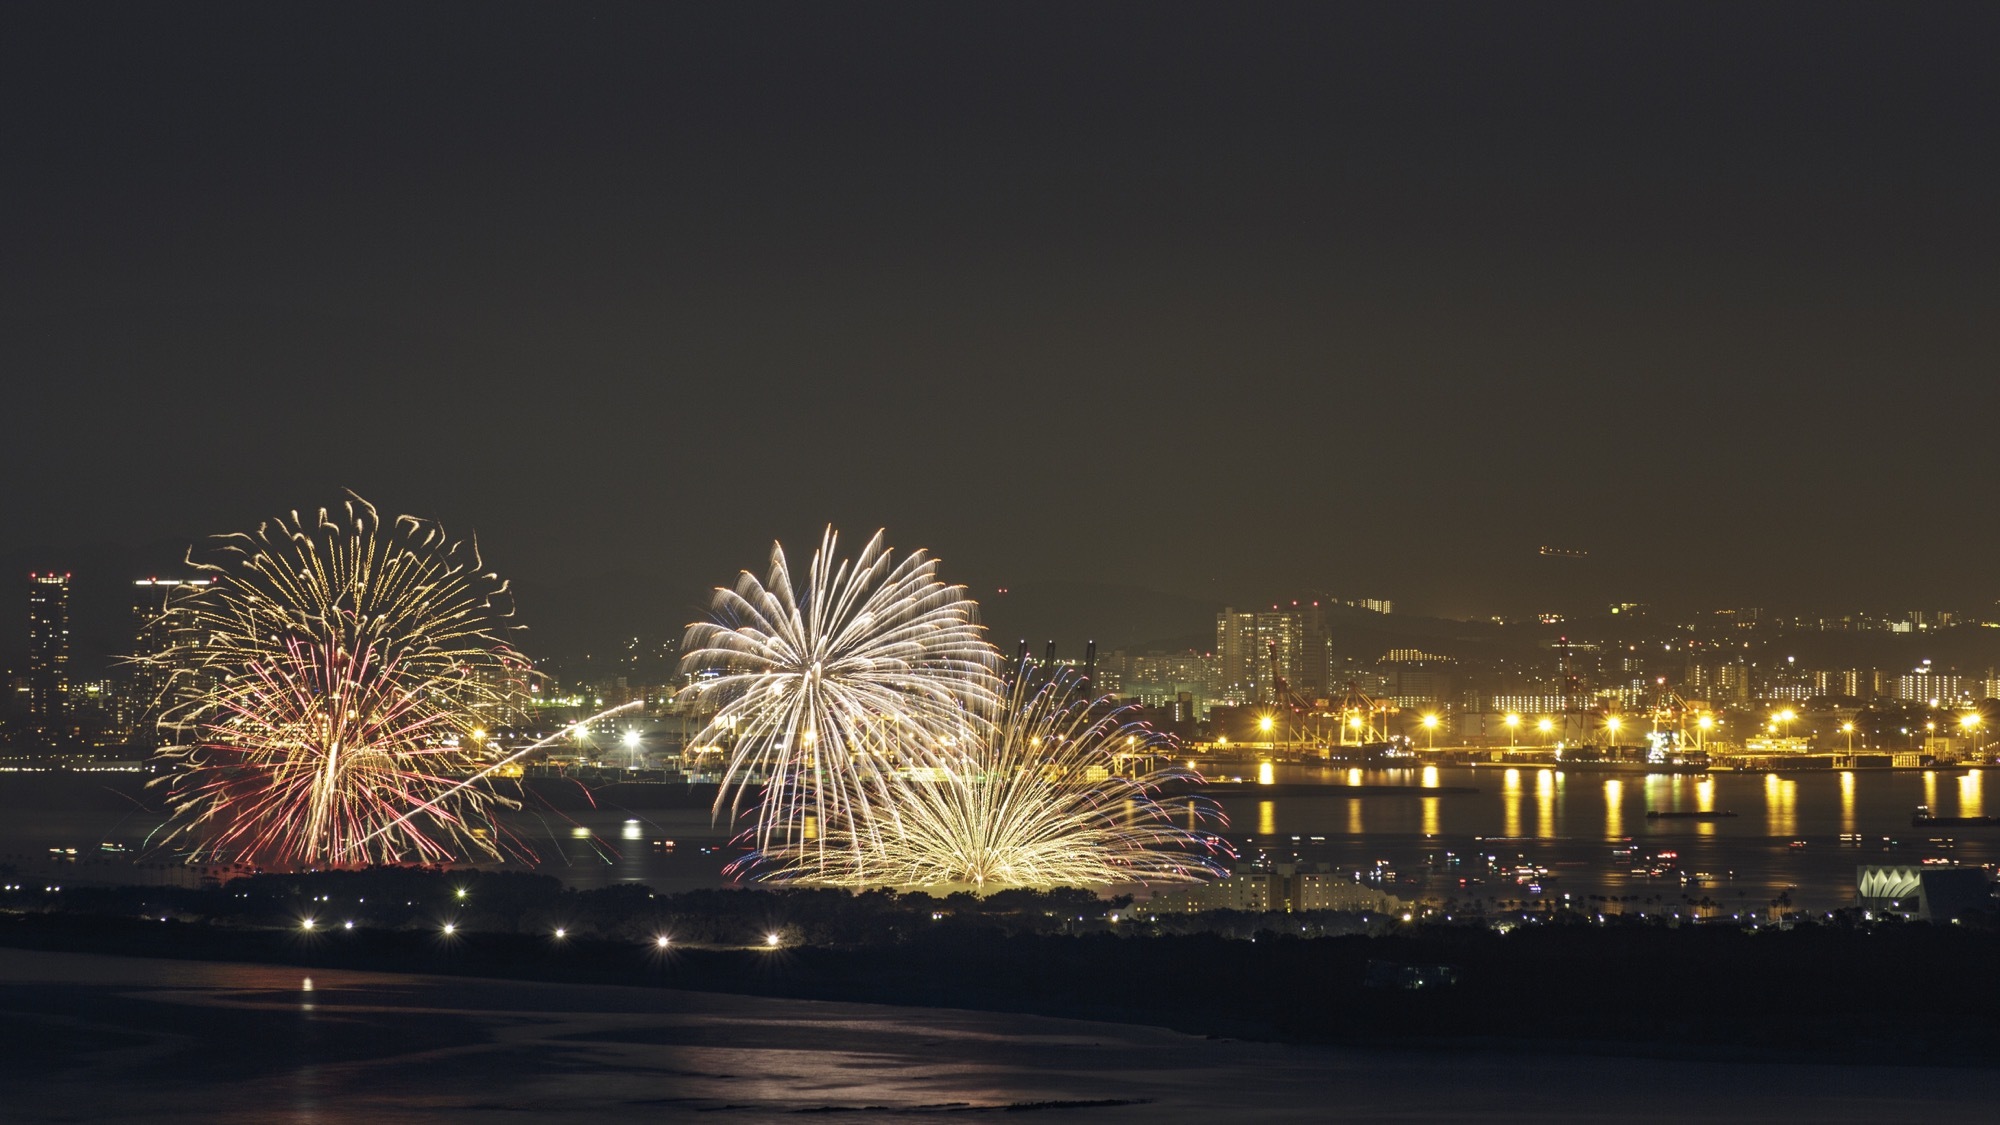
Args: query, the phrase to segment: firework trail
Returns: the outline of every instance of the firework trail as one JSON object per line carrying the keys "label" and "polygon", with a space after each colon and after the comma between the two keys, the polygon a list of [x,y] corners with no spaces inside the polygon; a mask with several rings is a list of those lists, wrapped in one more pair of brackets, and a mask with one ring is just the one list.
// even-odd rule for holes
{"label": "firework trail", "polygon": [[340,512],[268,521],[252,533],[217,537],[210,558],[188,560],[213,581],[175,600],[181,635],[198,637],[149,659],[169,675],[161,726],[171,816],[166,839],[189,846],[194,857],[298,867],[497,856],[492,806],[512,803],[464,779],[487,764],[477,734],[519,715],[531,674],[527,661],[502,639],[509,613],[507,585],[484,568],[474,544],[451,540],[436,524],[406,516],[385,523],[373,507],[355,497]]}
{"label": "firework trail", "polygon": [[885,790],[880,779],[899,768],[925,763],[969,737],[976,716],[993,708],[1001,691],[997,654],[976,622],[976,605],[961,588],[938,580],[935,561],[920,550],[896,562],[878,530],[854,560],[837,558],[837,534],[828,527],[800,586],[796,584],[781,543],[774,546],[766,579],[743,572],[735,588],[715,592],[715,622],[689,626],[683,668],[707,677],[694,689],[719,707],[703,738],[732,745],[715,808],[739,810],[747,787],[764,785],[754,835],[759,850],[784,853],[803,864],[808,856],[861,847],[879,822],[872,804]]}
{"label": "firework trail", "polygon": [[[1139,883],[1192,882],[1224,873],[1212,857],[1230,855],[1227,844],[1211,833],[1176,827],[1154,795],[1165,782],[1195,779],[1177,767],[1121,776],[1125,762],[1148,761],[1165,747],[1163,737],[1133,720],[1133,710],[1092,701],[1064,674],[1036,690],[1026,674],[1017,676],[1010,697],[980,738],[957,750],[938,754],[926,765],[873,779],[883,790],[870,803],[878,821],[857,847],[803,853],[781,850],[760,857],[774,866],[767,878],[857,887],[970,889],[980,894],[1008,887],[1100,886]],[[1197,814],[1221,826],[1221,811],[1205,800]]]}

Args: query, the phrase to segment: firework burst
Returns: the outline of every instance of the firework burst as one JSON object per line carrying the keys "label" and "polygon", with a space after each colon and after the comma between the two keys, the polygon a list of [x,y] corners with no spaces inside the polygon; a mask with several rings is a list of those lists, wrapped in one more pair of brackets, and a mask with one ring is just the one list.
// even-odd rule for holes
{"label": "firework burst", "polygon": [[969,736],[973,719],[999,699],[998,658],[976,621],[976,605],[961,588],[938,580],[935,561],[920,550],[896,561],[878,531],[852,561],[837,557],[837,534],[828,527],[801,585],[796,584],[781,543],[774,546],[766,579],[744,572],[735,588],[716,591],[715,622],[690,626],[683,666],[708,677],[698,690],[719,705],[704,738],[731,743],[716,810],[739,808],[745,789],[763,783],[754,835],[760,850],[784,853],[803,864],[808,856],[860,847],[880,821],[872,802],[885,791],[881,779],[898,768],[928,761]]}
{"label": "firework burst", "polygon": [[[1176,826],[1154,795],[1165,782],[1194,779],[1176,768],[1141,771],[1134,765],[1150,761],[1165,748],[1161,736],[1133,720],[1133,710],[1091,701],[1064,675],[1037,689],[1021,674],[1004,709],[979,738],[957,751],[937,753],[928,763],[870,780],[882,790],[870,804],[877,818],[854,847],[803,855],[780,851],[762,857],[775,865],[769,878],[848,886],[967,889],[982,893],[1010,887],[1092,886],[1195,881],[1222,873],[1213,856],[1229,854],[1227,845],[1211,833]],[[1220,824],[1220,811],[1204,800],[1195,816]]]}
{"label": "firework burst", "polygon": [[483,567],[475,545],[450,539],[436,524],[406,516],[387,521],[358,497],[338,512],[268,521],[252,533],[217,537],[210,558],[188,560],[212,580],[172,604],[181,635],[198,638],[151,659],[169,674],[161,723],[171,816],[166,837],[198,857],[304,867],[496,855],[491,808],[504,799],[464,780],[485,764],[474,732],[517,716],[530,673],[526,661],[506,642],[507,586]]}

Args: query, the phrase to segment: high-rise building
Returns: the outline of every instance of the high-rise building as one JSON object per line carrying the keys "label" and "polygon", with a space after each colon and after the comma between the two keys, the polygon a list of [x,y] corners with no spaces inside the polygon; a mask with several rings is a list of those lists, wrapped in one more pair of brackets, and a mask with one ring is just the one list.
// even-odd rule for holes
{"label": "high-rise building", "polygon": [[28,717],[32,722],[47,727],[59,727],[66,717],[69,686],[69,603],[70,573],[30,573],[28,587],[29,641],[27,659]]}
{"label": "high-rise building", "polygon": [[1275,700],[1276,678],[1281,676],[1296,694],[1299,682],[1298,667],[1303,641],[1300,614],[1275,608],[1255,614],[1257,668],[1253,680],[1260,686],[1260,698]]}
{"label": "high-rise building", "polygon": [[1214,686],[1217,699],[1226,701],[1247,702],[1256,697],[1258,655],[1256,641],[1256,614],[1238,612],[1227,606],[1217,617],[1215,653],[1219,663],[1218,678]]}
{"label": "high-rise building", "polygon": [[1270,610],[1244,614],[1227,607],[1217,618],[1216,655],[1219,661],[1220,680],[1215,686],[1217,701],[1270,702],[1275,698],[1274,676],[1282,676],[1295,693],[1309,696],[1316,685],[1302,682],[1301,670],[1310,664],[1304,619],[1299,611],[1274,607]]}
{"label": "high-rise building", "polygon": [[1983,683],[1959,675],[1932,670],[1928,660],[1911,672],[1896,676],[1895,699],[1916,703],[1936,702],[1948,706],[1973,696],[1976,687],[1984,687]]}
{"label": "high-rise building", "polygon": [[127,734],[143,734],[152,726],[174,674],[194,675],[193,655],[201,642],[200,624],[185,600],[209,585],[210,579],[154,578],[136,580],[132,605],[134,662],[130,670],[128,691],[116,718]]}

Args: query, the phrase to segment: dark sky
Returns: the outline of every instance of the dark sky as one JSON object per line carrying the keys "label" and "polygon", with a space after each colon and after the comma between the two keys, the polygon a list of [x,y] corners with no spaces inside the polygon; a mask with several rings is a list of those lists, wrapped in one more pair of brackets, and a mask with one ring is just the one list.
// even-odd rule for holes
{"label": "dark sky", "polygon": [[[1997,597],[1992,383],[2000,370],[2000,8],[1966,4],[646,5],[8,5],[0,15],[0,370],[5,379],[0,558],[23,570],[110,548],[150,550],[358,492],[479,536],[538,631],[565,640],[682,623],[705,589],[827,522],[943,554],[947,576],[986,589],[1073,578],[1239,603],[1315,588],[1457,614],[1530,609],[1554,591],[1666,603],[1978,607]],[[1552,575],[1532,554],[1544,542],[1591,550],[1577,575]]]}

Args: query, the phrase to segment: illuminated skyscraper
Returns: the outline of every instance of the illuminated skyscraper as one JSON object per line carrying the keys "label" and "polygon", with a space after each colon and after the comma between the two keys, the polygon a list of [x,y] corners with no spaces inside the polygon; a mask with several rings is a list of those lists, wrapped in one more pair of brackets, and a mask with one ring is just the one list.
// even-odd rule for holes
{"label": "illuminated skyscraper", "polygon": [[128,694],[117,717],[125,734],[146,736],[149,732],[173,675],[194,675],[192,657],[203,639],[196,616],[185,600],[208,586],[210,579],[155,578],[136,580],[133,605],[134,663],[129,678]]}
{"label": "illuminated skyscraper", "polygon": [[48,728],[60,727],[66,716],[69,685],[69,573],[30,573],[28,586],[29,636],[27,668],[28,713],[30,721]]}
{"label": "illuminated skyscraper", "polygon": [[1228,606],[1217,618],[1217,635],[1215,651],[1219,661],[1219,674],[1213,688],[1217,698],[1222,701],[1247,702],[1256,698],[1258,652],[1256,648],[1256,614],[1241,613]]}

